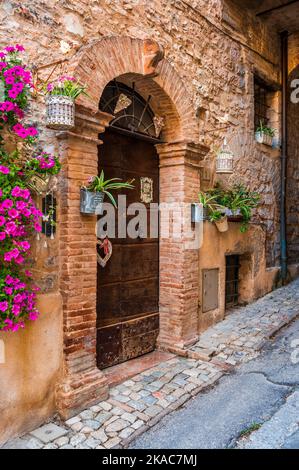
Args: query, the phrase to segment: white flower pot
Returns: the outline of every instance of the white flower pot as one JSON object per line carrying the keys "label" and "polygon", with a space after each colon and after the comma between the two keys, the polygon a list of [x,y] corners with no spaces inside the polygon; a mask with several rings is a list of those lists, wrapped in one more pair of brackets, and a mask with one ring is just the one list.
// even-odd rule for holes
{"label": "white flower pot", "polygon": [[55,95],[48,95],[46,99],[46,124],[48,128],[60,130],[65,130],[72,129],[75,125],[75,114],[74,109],[75,107],[74,100],[69,97],[65,96]]}
{"label": "white flower pot", "polygon": [[272,147],[273,139],[274,138],[267,134],[266,134],[263,132],[256,132],[255,134],[255,138],[258,143],[270,146]]}

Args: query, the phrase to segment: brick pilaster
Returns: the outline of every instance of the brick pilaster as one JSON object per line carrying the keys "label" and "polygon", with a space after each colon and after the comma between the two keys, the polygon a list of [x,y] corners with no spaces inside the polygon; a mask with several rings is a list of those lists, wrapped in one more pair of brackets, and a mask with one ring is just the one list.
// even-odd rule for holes
{"label": "brick pilaster", "polygon": [[84,407],[106,398],[108,394],[108,388],[105,376],[96,366],[96,286],[97,270],[96,247],[96,216],[85,216],[80,214],[80,188],[82,183],[86,183],[89,177],[98,174],[98,146],[101,142],[98,138],[99,133],[103,132],[112,116],[101,112],[93,113],[79,105],[76,109],[76,126],[74,131],[57,133],[60,146],[60,154],[63,160],[63,166],[60,184],[60,200],[59,223],[60,238],[59,242],[60,266],[60,288],[63,300],[64,355],[63,368],[63,378],[57,389],[57,408],[63,418],[68,418]]}
{"label": "brick pilaster", "polygon": [[[167,349],[177,347],[181,348],[197,339],[198,331],[199,270],[198,249],[186,249],[184,239],[179,240],[163,238],[163,233],[160,239],[160,331],[158,342],[160,346]],[[186,203],[197,202],[200,183],[200,173],[201,162],[208,149],[202,145],[183,141],[156,145],[160,160],[160,203]]]}

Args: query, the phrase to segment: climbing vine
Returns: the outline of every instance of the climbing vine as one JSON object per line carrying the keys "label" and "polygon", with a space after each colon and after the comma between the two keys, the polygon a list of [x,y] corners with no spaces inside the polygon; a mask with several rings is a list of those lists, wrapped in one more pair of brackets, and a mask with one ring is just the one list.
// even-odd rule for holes
{"label": "climbing vine", "polygon": [[[36,320],[39,315],[36,305],[36,294],[39,288],[33,283],[32,274],[28,268],[31,248],[31,239],[33,234],[41,231],[41,218],[43,214],[36,206],[31,189],[31,180],[36,175],[42,177],[59,173],[60,163],[58,157],[42,151],[38,151],[38,132],[37,127],[23,124],[28,106],[28,101],[33,88],[32,77],[30,72],[22,62],[21,55],[24,50],[23,46],[22,45],[9,46],[0,52],[0,179],[0,325],[1,331],[16,331],[25,326],[25,320]],[[12,135],[27,145],[30,151],[24,160],[17,149],[8,152],[5,145],[6,137]]]}

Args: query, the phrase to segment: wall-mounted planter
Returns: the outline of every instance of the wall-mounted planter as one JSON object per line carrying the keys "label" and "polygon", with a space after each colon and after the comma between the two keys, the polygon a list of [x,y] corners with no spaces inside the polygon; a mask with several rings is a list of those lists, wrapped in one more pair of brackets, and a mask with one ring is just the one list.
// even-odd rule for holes
{"label": "wall-mounted planter", "polygon": [[215,220],[215,224],[219,232],[224,232],[228,231],[228,220],[227,216],[225,216],[218,220]]}
{"label": "wall-mounted planter", "polygon": [[202,204],[196,203],[192,203],[191,206],[191,222],[194,223],[198,223],[204,221],[209,220],[209,212],[207,207],[202,207]]}
{"label": "wall-mounted planter", "polygon": [[255,135],[255,139],[258,143],[270,146],[272,147],[273,143],[273,137],[269,135],[264,133],[265,132],[256,132]]}
{"label": "wall-mounted planter", "polygon": [[102,205],[104,198],[104,193],[102,192],[92,192],[87,190],[83,188],[81,188],[80,193],[80,213],[83,214],[87,215],[100,214],[102,209]]}
{"label": "wall-mounted planter", "polygon": [[46,99],[46,124],[48,128],[59,130],[65,130],[72,129],[75,125],[75,105],[74,100],[69,97],[65,96],[53,95],[48,95]]}

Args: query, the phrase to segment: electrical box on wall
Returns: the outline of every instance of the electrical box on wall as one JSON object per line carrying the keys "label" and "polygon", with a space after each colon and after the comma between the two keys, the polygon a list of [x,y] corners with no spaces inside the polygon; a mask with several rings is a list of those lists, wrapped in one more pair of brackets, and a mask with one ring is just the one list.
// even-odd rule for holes
{"label": "electrical box on wall", "polygon": [[217,309],[219,304],[218,300],[219,290],[219,268],[213,269],[206,269],[202,270],[202,309],[203,313],[213,310]]}

